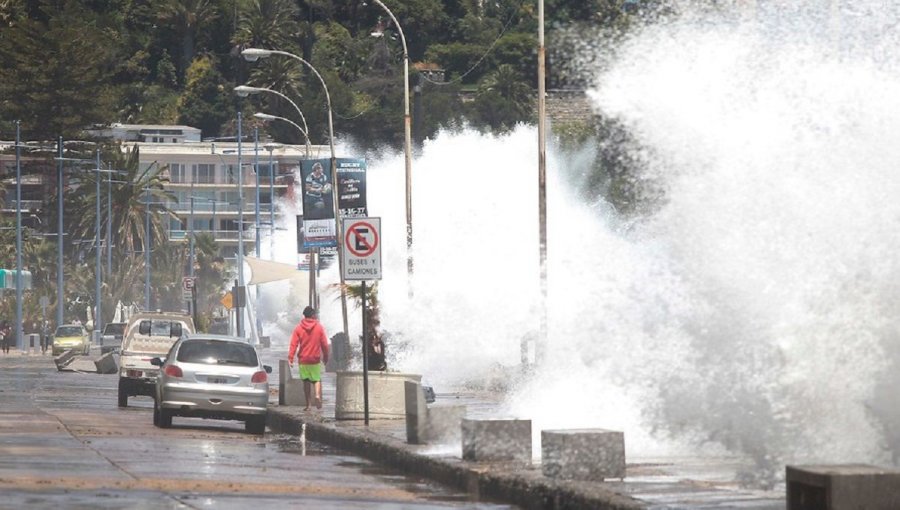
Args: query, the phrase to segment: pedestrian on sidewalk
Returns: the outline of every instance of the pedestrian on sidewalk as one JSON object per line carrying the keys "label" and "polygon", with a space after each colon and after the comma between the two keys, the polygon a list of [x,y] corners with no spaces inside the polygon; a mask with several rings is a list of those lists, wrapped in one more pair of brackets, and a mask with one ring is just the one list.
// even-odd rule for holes
{"label": "pedestrian on sidewalk", "polygon": [[0,324],[0,343],[2,343],[2,347],[4,354],[8,354],[10,349],[10,345],[12,341],[11,326],[9,320],[3,320]]}
{"label": "pedestrian on sidewalk", "polygon": [[[317,319],[317,311],[310,306],[306,306],[303,311],[303,318],[294,329],[291,339],[288,357],[289,365],[293,368],[294,358],[297,357],[299,361],[299,374],[302,381],[306,403],[304,410],[310,410],[310,402],[314,402],[317,409],[322,409],[322,389],[321,380],[322,362],[327,363],[329,356],[329,345],[324,328]],[[314,389],[315,398],[311,400]]]}

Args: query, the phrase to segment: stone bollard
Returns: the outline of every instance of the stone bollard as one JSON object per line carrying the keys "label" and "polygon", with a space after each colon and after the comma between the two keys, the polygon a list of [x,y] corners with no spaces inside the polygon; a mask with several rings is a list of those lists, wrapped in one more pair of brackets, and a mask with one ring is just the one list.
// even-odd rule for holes
{"label": "stone bollard", "polygon": [[510,461],[530,463],[532,455],[531,420],[507,419],[476,419],[464,418],[461,425],[462,454],[463,460],[474,461]]}
{"label": "stone bollard", "polygon": [[279,363],[279,405],[290,406],[306,406],[306,401],[302,380],[294,378],[292,370],[287,360],[281,359]]}
{"label": "stone bollard", "polygon": [[564,429],[541,431],[542,472],[546,477],[565,479],[592,481],[602,481],[608,478],[624,478],[626,465],[625,459],[624,436],[623,432],[600,429]]}
{"label": "stone bollard", "polygon": [[826,465],[786,466],[787,510],[840,510],[844,509],[893,510],[900,508],[900,471],[862,464],[849,464],[845,465]]}
{"label": "stone bollard", "polygon": [[407,442],[411,444],[421,444],[426,442],[426,426],[428,409],[427,409],[423,391],[420,383],[413,381],[404,381],[405,399],[405,411],[407,438]]}
{"label": "stone bollard", "polygon": [[413,381],[405,381],[406,412],[407,442],[411,444],[422,444],[431,442],[456,441],[460,440],[460,429],[461,421],[465,417],[466,407],[461,405],[445,406],[427,406],[423,388],[420,383]]}
{"label": "stone bollard", "polygon": [[453,442],[460,441],[461,437],[461,424],[466,415],[466,406],[462,405],[433,405],[427,408],[427,415],[425,433],[426,442]]}

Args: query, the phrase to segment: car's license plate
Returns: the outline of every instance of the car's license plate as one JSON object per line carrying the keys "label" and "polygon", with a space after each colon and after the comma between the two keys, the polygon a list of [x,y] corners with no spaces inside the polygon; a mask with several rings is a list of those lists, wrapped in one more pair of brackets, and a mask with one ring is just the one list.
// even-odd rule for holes
{"label": "car's license plate", "polygon": [[227,379],[224,377],[208,377],[207,380],[208,383],[217,384],[223,384],[227,383]]}
{"label": "car's license plate", "polygon": [[134,370],[127,370],[127,375],[128,377],[137,378],[142,377],[143,374],[142,371]]}

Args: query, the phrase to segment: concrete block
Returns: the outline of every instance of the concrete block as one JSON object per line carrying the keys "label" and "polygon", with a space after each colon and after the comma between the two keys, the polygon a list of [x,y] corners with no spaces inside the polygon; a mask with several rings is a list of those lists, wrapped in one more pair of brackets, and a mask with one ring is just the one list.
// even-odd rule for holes
{"label": "concrete block", "polygon": [[[369,419],[406,419],[406,394],[405,381],[420,383],[422,375],[393,372],[368,372]],[[335,420],[364,420],[363,372],[359,371],[337,371],[336,377]]]}
{"label": "concrete block", "polygon": [[427,408],[427,415],[425,431],[425,441],[437,443],[442,442],[456,442],[461,440],[461,424],[466,415],[466,406],[462,405],[432,405]]}
{"label": "concrete block", "polygon": [[69,364],[71,363],[75,356],[75,350],[69,349],[54,358],[54,362],[56,365],[58,370],[61,371]]}
{"label": "concrete block", "polygon": [[608,478],[624,478],[626,469],[624,438],[623,432],[600,429],[561,429],[541,431],[542,472],[545,476],[553,478],[593,481],[602,481]]}
{"label": "concrete block", "polygon": [[787,510],[841,510],[845,509],[862,510],[895,510],[900,508],[900,471],[863,464],[848,464],[844,465],[822,465],[786,466]]}
{"label": "concrete block", "polygon": [[118,372],[118,364],[114,353],[110,352],[94,360],[94,362],[97,373],[104,374],[113,374]]}
{"label": "concrete block", "polygon": [[426,442],[426,426],[428,409],[427,409],[423,391],[421,385],[416,381],[404,381],[405,395],[405,414],[406,420],[407,442],[411,444],[421,444]]}
{"label": "concrete block", "polygon": [[532,455],[531,420],[507,419],[478,419],[464,418],[461,425],[462,456],[464,460],[475,461],[516,461],[530,464]]}
{"label": "concrete block", "polygon": [[279,361],[279,405],[292,406],[306,406],[306,400],[303,388],[302,380],[294,376],[294,370],[298,370],[296,367],[292,369],[287,360],[283,359]]}

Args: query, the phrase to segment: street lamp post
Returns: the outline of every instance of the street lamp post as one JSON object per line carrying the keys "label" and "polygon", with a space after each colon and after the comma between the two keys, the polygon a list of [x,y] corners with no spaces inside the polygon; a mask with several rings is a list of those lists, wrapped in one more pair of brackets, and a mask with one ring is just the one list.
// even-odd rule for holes
{"label": "street lamp post", "polygon": [[64,251],[63,230],[64,232],[63,219],[63,212],[64,208],[63,195],[63,140],[61,136],[58,139],[58,157],[57,180],[57,254],[58,258],[57,287],[57,303],[56,326],[64,324],[64,264],[63,259]]}
{"label": "street lamp post", "polygon": [[[256,94],[262,92],[274,94],[282,98],[294,107],[298,114],[304,127],[300,130],[304,135],[306,142],[306,157],[309,158],[310,146],[310,141],[308,135],[308,126],[304,114],[297,104],[284,94],[276,90],[263,87],[255,87],[246,85],[242,85],[234,88],[235,93],[241,97],[246,97],[251,94]],[[258,118],[263,118],[258,115],[254,115]]]}
{"label": "street lamp post", "polygon": [[274,237],[275,227],[274,223],[275,219],[275,204],[274,183],[275,177],[273,153],[278,144],[268,143],[263,146],[269,153],[269,180],[270,202],[270,259],[274,261]]}
{"label": "street lamp post", "polygon": [[110,163],[108,163],[107,195],[107,210],[106,233],[107,255],[107,272],[110,276],[112,273],[112,227],[112,212],[111,208],[112,196],[112,175],[113,171]]}
{"label": "street lamp post", "polygon": [[101,294],[102,276],[101,259],[100,236],[100,177],[101,173],[100,148],[96,149],[96,185],[95,250],[96,257],[95,280],[95,309],[94,326],[93,331],[102,331],[102,322],[101,315],[102,311]]}
{"label": "street lamp post", "polygon": [[306,158],[309,159],[310,155],[310,148],[311,144],[308,133],[305,129],[289,119],[282,117],[260,112],[254,113],[254,117],[258,119],[267,121],[274,120],[278,120],[286,122],[290,124],[298,130],[304,137],[306,148]]}
{"label": "street lamp post", "polygon": [[21,350],[24,350],[23,327],[23,289],[22,274],[23,270],[22,263],[22,232],[21,209],[21,154],[20,121],[16,120],[16,204],[16,314],[15,323],[16,347]]}
{"label": "street lamp post", "polygon": [[413,253],[412,199],[412,188],[411,179],[412,175],[410,98],[409,89],[409,57],[407,45],[404,33],[400,24],[390,9],[379,0],[372,1],[387,12],[399,32],[403,48],[404,68],[404,122],[405,144],[405,186],[406,208],[408,289],[408,295],[412,298],[413,292],[412,277],[414,268]]}
{"label": "street lamp post", "polygon": [[[332,188],[337,194],[338,186],[336,167],[336,158],[334,144],[334,136],[332,106],[329,91],[325,82],[321,75],[314,66],[304,59],[291,53],[278,50],[270,50],[254,48],[243,49],[241,53],[247,61],[253,61],[273,55],[281,55],[295,59],[310,69],[318,79],[323,87],[326,96],[329,134],[329,141],[331,156]],[[343,334],[349,338],[345,282],[343,272],[343,249],[341,241],[343,237],[338,204],[338,200],[333,200],[337,239],[337,246],[340,275],[340,284],[343,327]]]}
{"label": "street lamp post", "polygon": [[[242,112],[238,111],[237,116],[238,160],[237,164],[238,168],[238,249],[237,257],[238,273],[238,292],[242,292],[244,284],[243,259],[244,255],[243,230],[243,210],[244,206],[243,195],[242,150]],[[238,316],[237,325],[237,336],[243,337],[243,320]],[[239,302],[243,302],[246,296],[245,293],[240,298]],[[238,314],[242,314],[241,308],[238,308]]]}
{"label": "street lamp post", "polygon": [[538,42],[538,130],[539,152],[538,160],[539,227],[540,303],[540,331],[538,343],[535,347],[535,363],[540,362],[543,357],[548,338],[547,300],[548,296],[547,239],[546,167],[546,142],[545,65],[544,28],[544,0],[538,0],[539,33]]}
{"label": "street lamp post", "polygon": [[[318,248],[308,248],[309,274],[309,301],[311,307],[318,308],[317,298],[318,294],[317,290],[316,275],[316,269]],[[307,160],[309,157],[309,140],[308,135],[303,128],[287,118],[256,112],[254,117],[264,120],[281,120],[290,124],[300,131],[306,137],[307,143]],[[270,187],[274,196],[273,184],[270,179]],[[273,229],[274,227],[274,208],[272,211]],[[272,152],[270,149],[270,161]],[[274,179],[274,172],[271,178]],[[274,206],[274,198],[273,200],[273,208]]]}
{"label": "street lamp post", "polygon": [[[255,254],[256,258],[260,258],[260,205],[259,207],[260,197],[259,168],[259,148],[258,127],[254,127],[254,160],[255,182]],[[259,289],[257,285],[257,300]]]}
{"label": "street lamp post", "polygon": [[151,223],[151,207],[149,189],[145,189],[145,206],[146,210],[145,237],[144,243],[145,261],[145,274],[144,297],[144,311],[150,311],[150,273],[151,269],[150,262]]}

